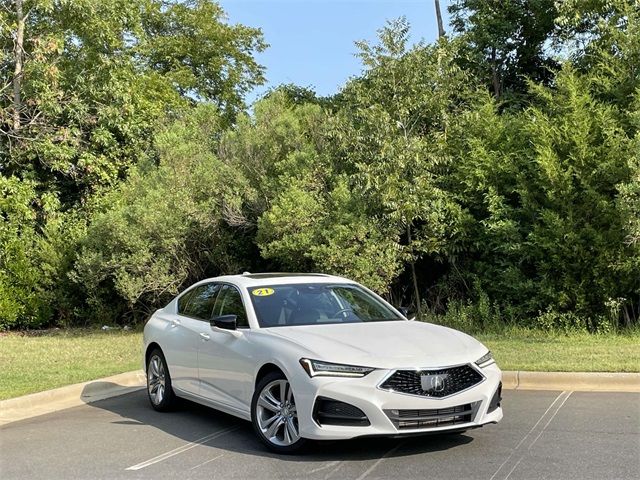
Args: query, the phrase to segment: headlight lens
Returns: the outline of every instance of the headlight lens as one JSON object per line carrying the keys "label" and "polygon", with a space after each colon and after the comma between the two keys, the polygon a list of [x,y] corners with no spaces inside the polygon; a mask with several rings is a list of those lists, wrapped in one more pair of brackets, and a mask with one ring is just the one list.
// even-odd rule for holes
{"label": "headlight lens", "polygon": [[475,364],[480,367],[483,368],[495,363],[492,353],[489,350],[488,352],[476,361]]}
{"label": "headlight lens", "polygon": [[300,360],[300,364],[310,377],[321,376],[346,377],[363,377],[374,370],[374,368],[365,367],[332,363],[304,358]]}

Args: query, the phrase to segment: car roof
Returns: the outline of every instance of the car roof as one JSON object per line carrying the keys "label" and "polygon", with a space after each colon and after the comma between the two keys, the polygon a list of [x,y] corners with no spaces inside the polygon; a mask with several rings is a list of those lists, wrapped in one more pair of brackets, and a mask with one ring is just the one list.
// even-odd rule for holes
{"label": "car roof", "polygon": [[347,279],[338,276],[316,273],[286,273],[282,272],[266,273],[252,273],[246,272],[239,275],[229,275],[206,279],[199,283],[215,281],[232,283],[239,286],[247,287],[269,285],[278,285],[302,283],[355,283]]}

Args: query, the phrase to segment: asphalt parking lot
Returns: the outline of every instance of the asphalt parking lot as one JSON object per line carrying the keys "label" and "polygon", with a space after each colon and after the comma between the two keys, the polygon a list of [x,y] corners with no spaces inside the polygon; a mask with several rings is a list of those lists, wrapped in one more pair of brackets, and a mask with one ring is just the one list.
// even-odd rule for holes
{"label": "asphalt parking lot", "polygon": [[500,423],[458,435],[413,437],[408,439],[367,439],[315,444],[304,454],[296,456],[278,456],[267,452],[254,437],[250,424],[207,408],[188,403],[175,413],[163,414],[153,411],[148,405],[145,392],[138,392],[6,425],[0,428],[0,475],[1,479],[89,479],[112,478],[135,479],[189,478],[226,479],[351,479],[358,480],[383,478],[408,479],[484,479],[488,480],[525,479],[634,479],[640,477],[640,394],[533,391],[504,391],[505,419]]}

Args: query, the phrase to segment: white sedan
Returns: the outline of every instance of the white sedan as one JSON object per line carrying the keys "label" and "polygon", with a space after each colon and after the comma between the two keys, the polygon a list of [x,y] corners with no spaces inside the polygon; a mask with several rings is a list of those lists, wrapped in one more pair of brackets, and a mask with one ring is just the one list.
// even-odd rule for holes
{"label": "white sedan", "polygon": [[459,432],[501,420],[501,373],[487,348],[468,335],[445,327],[409,320],[375,293],[352,281],[340,277],[317,274],[246,274],[208,279],[195,284],[151,316],[144,329],[144,364],[147,374],[149,399],[154,409],[164,411],[172,407],[177,397],[185,398],[251,421],[258,436],[270,449],[280,453],[296,452],[308,439],[346,439],[363,436],[393,436],[445,432]]}

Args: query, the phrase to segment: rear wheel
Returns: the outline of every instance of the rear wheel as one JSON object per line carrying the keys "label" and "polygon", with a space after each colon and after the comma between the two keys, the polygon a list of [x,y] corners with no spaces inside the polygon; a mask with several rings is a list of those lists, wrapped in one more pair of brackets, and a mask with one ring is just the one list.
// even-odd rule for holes
{"label": "rear wheel", "polygon": [[252,402],[252,421],[254,429],[262,442],[271,450],[278,453],[293,453],[299,451],[308,441],[300,436],[300,432],[294,394],[289,382],[282,372],[272,372],[264,377],[257,385]]}
{"label": "rear wheel", "polygon": [[169,411],[175,406],[176,398],[172,388],[170,374],[163,354],[160,349],[154,349],[149,356],[147,364],[147,391],[150,402],[153,408],[158,411]]}

